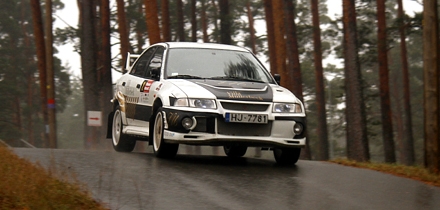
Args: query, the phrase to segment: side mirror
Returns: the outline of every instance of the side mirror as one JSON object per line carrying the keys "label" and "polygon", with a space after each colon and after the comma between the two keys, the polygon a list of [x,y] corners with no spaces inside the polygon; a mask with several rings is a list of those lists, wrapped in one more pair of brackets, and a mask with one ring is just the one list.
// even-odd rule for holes
{"label": "side mirror", "polygon": [[274,74],[274,78],[278,85],[280,85],[281,78],[280,74]]}
{"label": "side mirror", "polygon": [[138,54],[131,54],[129,51],[127,54],[127,59],[125,65],[125,69],[123,69],[123,73],[125,70],[125,72],[131,70],[132,66],[133,68],[133,63],[141,56]]}
{"label": "side mirror", "polygon": [[161,66],[162,60],[158,58],[153,58],[150,63],[149,67],[152,69],[157,69],[161,68]]}
{"label": "side mirror", "polygon": [[159,80],[160,76],[160,70],[162,62],[162,60],[158,58],[153,58],[150,63],[149,66],[149,76],[155,80]]}

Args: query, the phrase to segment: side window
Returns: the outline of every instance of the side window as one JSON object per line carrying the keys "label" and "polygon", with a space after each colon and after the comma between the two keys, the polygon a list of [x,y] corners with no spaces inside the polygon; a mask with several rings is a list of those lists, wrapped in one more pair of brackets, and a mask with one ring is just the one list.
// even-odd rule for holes
{"label": "side window", "polygon": [[158,47],[151,60],[147,68],[146,77],[146,78],[157,79],[160,77],[160,71],[162,64],[162,60],[165,48],[163,47]]}
{"label": "side window", "polygon": [[139,59],[132,70],[131,70],[130,74],[141,77],[144,77],[151,58],[154,52],[157,48],[158,47],[155,47],[148,49]]}

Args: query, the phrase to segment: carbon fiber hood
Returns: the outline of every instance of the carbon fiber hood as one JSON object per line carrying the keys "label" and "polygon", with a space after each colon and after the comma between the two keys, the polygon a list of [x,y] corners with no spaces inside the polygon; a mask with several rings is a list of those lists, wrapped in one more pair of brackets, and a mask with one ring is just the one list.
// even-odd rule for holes
{"label": "carbon fiber hood", "polygon": [[254,101],[269,102],[273,101],[273,95],[272,88],[268,84],[255,82],[239,81],[212,80],[193,80],[193,82],[208,90],[213,94],[219,99],[237,100],[248,101]]}

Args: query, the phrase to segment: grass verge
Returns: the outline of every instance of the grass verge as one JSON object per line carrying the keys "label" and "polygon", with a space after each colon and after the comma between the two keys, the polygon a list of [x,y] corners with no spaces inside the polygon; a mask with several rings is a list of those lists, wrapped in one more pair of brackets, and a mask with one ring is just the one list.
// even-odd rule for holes
{"label": "grass verge", "polygon": [[78,183],[72,183],[56,177],[46,170],[39,164],[33,164],[26,160],[17,156],[7,148],[0,144],[0,210],[7,209],[88,209],[92,210],[99,209],[106,209],[103,205],[94,200],[88,192]]}
{"label": "grass verge", "polygon": [[435,186],[440,187],[440,174],[431,173],[430,171],[424,168],[417,166],[407,166],[395,164],[380,163],[364,162],[359,162],[351,160],[343,159],[337,159],[329,161],[335,163],[342,165],[369,169],[378,171],[398,176],[412,179],[424,182],[424,183]]}

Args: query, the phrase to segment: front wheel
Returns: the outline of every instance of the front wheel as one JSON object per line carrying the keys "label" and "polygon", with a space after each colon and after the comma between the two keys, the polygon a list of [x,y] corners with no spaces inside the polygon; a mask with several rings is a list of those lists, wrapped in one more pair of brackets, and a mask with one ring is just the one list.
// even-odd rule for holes
{"label": "front wheel", "polygon": [[274,148],[273,151],[274,156],[277,163],[279,164],[288,165],[292,165],[296,164],[300,156],[301,149],[299,148]]}
{"label": "front wheel", "polygon": [[113,118],[112,127],[112,144],[114,149],[119,152],[132,152],[136,144],[136,141],[134,140],[129,136],[123,133],[123,128],[122,117],[121,112],[119,106],[118,106],[115,111]]}
{"label": "front wheel", "polygon": [[245,146],[224,146],[224,150],[225,154],[229,157],[240,157],[244,156],[247,150],[247,147]]}
{"label": "front wheel", "polygon": [[162,108],[159,108],[156,114],[155,120],[154,120],[153,141],[153,148],[154,152],[157,157],[166,158],[170,158],[174,157],[177,153],[179,144],[171,144],[164,142],[163,134],[164,130],[164,116],[162,112]]}

